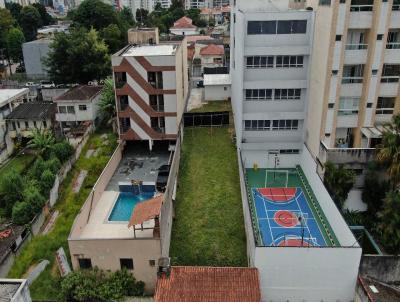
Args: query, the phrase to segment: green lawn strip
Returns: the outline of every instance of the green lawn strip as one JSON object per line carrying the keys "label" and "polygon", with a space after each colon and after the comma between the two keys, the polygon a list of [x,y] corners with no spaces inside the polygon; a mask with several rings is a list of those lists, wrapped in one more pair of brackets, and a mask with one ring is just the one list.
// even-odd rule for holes
{"label": "green lawn strip", "polygon": [[0,169],[0,182],[1,184],[3,178],[9,171],[14,170],[19,173],[22,173],[33,161],[35,159],[35,155],[31,154],[19,154],[8,162],[3,166]]}
{"label": "green lawn strip", "polygon": [[229,101],[210,101],[206,103],[204,103],[204,105],[202,107],[193,109],[189,112],[191,113],[208,112],[216,112],[227,111],[231,111],[231,105]]}
{"label": "green lawn strip", "polygon": [[[60,281],[58,270],[55,264],[55,251],[62,246],[65,250],[66,254],[69,255],[67,240],[72,224],[81,207],[111,156],[116,146],[116,139],[114,135],[108,133],[109,141],[109,145],[102,145],[104,139],[100,137],[102,133],[95,133],[90,138],[83,150],[80,157],[65,179],[60,189],[60,195],[55,207],[60,213],[52,231],[45,235],[39,235],[33,238],[23,250],[20,255],[16,258],[9,274],[10,278],[19,278],[23,277],[30,267],[44,259],[51,261],[46,269],[30,287],[31,294],[33,299],[42,300],[53,300],[59,295]],[[84,181],[79,193],[73,193],[72,188],[74,180],[82,169],[88,170],[88,174]],[[85,157],[86,151],[89,149],[100,148],[98,155],[90,158]]]}
{"label": "green lawn strip", "polygon": [[175,219],[173,225],[170,256],[174,265],[200,265],[223,266],[246,266],[246,246],[237,161],[235,148],[231,141],[228,128],[192,128],[185,130],[183,145],[176,204]]}

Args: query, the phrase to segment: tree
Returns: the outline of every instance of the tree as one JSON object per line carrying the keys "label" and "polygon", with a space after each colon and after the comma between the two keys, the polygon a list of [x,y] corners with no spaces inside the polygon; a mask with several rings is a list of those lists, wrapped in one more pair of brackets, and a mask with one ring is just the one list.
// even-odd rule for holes
{"label": "tree", "polygon": [[54,144],[55,143],[55,139],[53,135],[49,130],[45,129],[41,130],[42,129],[34,129],[32,133],[30,143],[29,141],[28,147],[34,149],[38,152],[39,155],[47,155],[49,151]]}
{"label": "tree", "polygon": [[398,254],[400,250],[400,192],[389,192],[384,201],[382,209],[378,214],[380,221],[378,225],[378,229],[381,233],[381,239],[384,245],[386,250],[389,252]]}
{"label": "tree", "polygon": [[22,45],[25,41],[25,38],[23,32],[18,28],[14,27],[9,30],[7,37],[7,45],[8,53],[10,54],[10,58],[15,62],[21,62],[23,59]]}
{"label": "tree", "polygon": [[47,59],[45,62],[48,68],[48,72],[52,80],[58,83],[77,83],[86,84],[90,81],[103,79],[111,73],[110,64],[110,58],[108,54],[108,48],[103,40],[100,39],[96,30],[92,29],[89,31],[83,28],[79,28],[67,33],[57,33],[51,44]]}
{"label": "tree", "polygon": [[52,149],[52,153],[56,156],[61,163],[63,163],[69,159],[72,155],[74,152],[74,148],[66,141],[61,141],[63,142],[59,142],[53,145]]}
{"label": "tree", "polygon": [[13,205],[18,201],[22,200],[23,196],[24,182],[20,174],[13,170],[10,170],[4,177],[1,184],[1,192],[2,196],[0,199],[0,206],[5,209],[5,213],[7,217],[11,216]]}
{"label": "tree", "polygon": [[382,135],[382,142],[380,146],[378,146],[377,160],[383,164],[387,167],[387,172],[391,179],[391,182],[394,188],[398,186],[400,181],[400,114],[399,114],[392,117],[392,123],[387,125],[388,130],[384,131]]}
{"label": "tree", "polygon": [[102,115],[102,119],[108,122],[112,122],[112,121],[116,115],[115,96],[114,88],[112,79],[111,78],[107,78],[104,85],[103,89],[101,93],[101,97],[99,102],[99,106],[100,114]]}
{"label": "tree", "polygon": [[13,207],[12,210],[12,221],[16,224],[17,224],[21,225],[26,224],[31,221],[31,220],[34,216],[34,212],[32,206],[27,202],[23,201],[21,202],[16,202]]}
{"label": "tree", "polygon": [[123,38],[120,30],[116,24],[110,24],[110,25],[101,30],[101,35],[105,42],[108,46],[110,53],[114,53],[119,50],[123,46],[121,42],[123,42],[125,38]]}
{"label": "tree", "polygon": [[34,6],[30,5],[29,5],[22,8],[20,16],[20,21],[19,21],[24,33],[24,35],[27,41],[31,41],[35,39],[36,38],[37,30],[42,24],[41,16],[39,12]]}
{"label": "tree", "polygon": [[136,22],[143,26],[148,24],[148,16],[149,12],[145,9],[141,8],[136,10]]}
{"label": "tree", "polygon": [[19,23],[21,10],[22,10],[22,6],[18,3],[14,2],[5,2],[6,10],[7,8],[10,12],[15,21]]}
{"label": "tree", "polygon": [[0,8],[0,49],[5,48],[7,43],[7,34],[10,29],[11,29],[15,22],[10,12],[6,9]]}
{"label": "tree", "polygon": [[97,30],[100,30],[112,24],[117,24],[117,19],[116,14],[111,5],[105,3],[99,0],[84,0],[78,7],[72,16],[73,20],[75,26],[83,26],[90,30],[91,26]]}
{"label": "tree", "polygon": [[43,192],[47,192],[51,189],[53,185],[55,180],[55,176],[51,170],[47,169],[43,171],[43,172],[40,179],[40,183]]}
{"label": "tree", "polygon": [[32,6],[33,6],[37,9],[39,13],[41,18],[41,22],[43,26],[48,26],[46,25],[54,24],[55,22],[55,21],[47,12],[45,6],[39,3],[33,3]]}
{"label": "tree", "polygon": [[327,162],[325,165],[324,183],[326,187],[332,198],[340,209],[342,209],[344,203],[347,198],[348,194],[353,186],[355,182],[355,173],[351,170],[345,168],[342,164],[337,167],[331,162]]}
{"label": "tree", "polygon": [[140,281],[136,281],[134,277],[128,271],[124,270],[108,273],[96,268],[95,269],[74,271],[67,275],[61,282],[61,295],[65,301],[74,302],[78,302],[95,301],[100,302],[117,301],[121,300],[124,296],[142,296],[144,289],[144,283]]}

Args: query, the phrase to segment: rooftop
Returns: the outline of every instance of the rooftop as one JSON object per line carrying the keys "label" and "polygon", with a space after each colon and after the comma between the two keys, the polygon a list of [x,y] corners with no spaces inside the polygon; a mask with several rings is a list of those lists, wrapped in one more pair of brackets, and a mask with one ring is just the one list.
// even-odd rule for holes
{"label": "rooftop", "polygon": [[188,266],[180,267],[171,267],[170,277],[163,276],[157,280],[154,302],[168,302],[173,301],[178,302],[182,301],[201,302],[240,302],[244,301],[249,302],[260,302],[261,300],[258,271],[256,268],[238,267],[210,267]]}
{"label": "rooftop", "polygon": [[210,85],[230,85],[231,83],[231,79],[229,74],[204,74],[204,84],[205,86]]}
{"label": "rooftop", "polygon": [[74,87],[64,93],[55,99],[55,101],[89,101],[98,94],[100,93],[103,87],[101,86],[100,86],[79,85],[79,86]]}
{"label": "rooftop", "polygon": [[183,17],[174,22],[174,26],[170,28],[176,29],[185,28],[195,28],[197,27],[192,24],[193,20],[185,16],[183,16]]}
{"label": "rooftop", "polygon": [[12,301],[12,300],[20,289],[25,283],[25,280],[21,279],[0,279],[0,302],[8,302]]}
{"label": "rooftop", "polygon": [[29,44],[47,44],[47,45],[51,43],[52,41],[52,39],[48,38],[42,38],[28,42],[23,43],[24,45]]}
{"label": "rooftop", "polygon": [[121,56],[125,57],[134,56],[156,56],[171,55],[175,55],[176,49],[178,48],[178,44],[159,44],[157,45],[129,45],[122,50],[118,55]]}
{"label": "rooftop", "polygon": [[161,206],[163,202],[163,194],[159,195],[146,201],[140,203],[135,207],[135,211],[133,212],[129,222],[128,227],[130,227],[136,225],[141,224],[160,215],[161,210]]}
{"label": "rooftop", "polygon": [[0,107],[1,107],[13,100],[14,98],[19,97],[29,92],[29,89],[27,88],[23,88],[19,89],[0,89]]}
{"label": "rooftop", "polygon": [[210,44],[205,47],[203,47],[200,51],[200,55],[224,55],[224,50],[223,46],[219,46],[214,44]]}
{"label": "rooftop", "polygon": [[19,105],[7,116],[6,115],[6,120],[41,120],[50,118],[56,113],[56,108],[55,104],[51,103],[33,102],[23,103]]}
{"label": "rooftop", "polygon": [[365,277],[360,277],[359,280],[362,287],[367,294],[371,301],[378,302],[389,302],[400,301],[400,290],[395,287],[378,281],[371,278]]}

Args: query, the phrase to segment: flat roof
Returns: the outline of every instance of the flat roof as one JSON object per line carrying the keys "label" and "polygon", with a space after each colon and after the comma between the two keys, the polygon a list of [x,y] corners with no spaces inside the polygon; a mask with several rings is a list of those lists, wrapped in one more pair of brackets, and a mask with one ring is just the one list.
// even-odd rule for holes
{"label": "flat roof", "polygon": [[246,169],[246,176],[248,183],[248,193],[253,210],[251,211],[255,235],[258,245],[263,246],[277,246],[283,247],[287,246],[308,247],[340,246],[338,241],[312,189],[299,166],[295,169]]}
{"label": "flat roof", "polygon": [[0,89],[0,107],[8,103],[10,99],[21,96],[22,95],[29,92],[29,89],[27,88],[23,88],[19,89]]}
{"label": "flat roof", "polygon": [[0,279],[0,301],[3,302],[11,302],[14,297],[19,290],[21,286],[25,283],[25,279]]}
{"label": "flat roof", "polygon": [[230,85],[231,83],[231,79],[229,74],[205,74],[204,77],[204,84],[205,86],[210,85]]}
{"label": "flat roof", "polygon": [[178,46],[177,44],[160,44],[156,45],[141,45],[139,46],[131,45],[127,47],[121,52],[120,56],[126,57],[133,56],[157,56],[170,55],[174,55]]}

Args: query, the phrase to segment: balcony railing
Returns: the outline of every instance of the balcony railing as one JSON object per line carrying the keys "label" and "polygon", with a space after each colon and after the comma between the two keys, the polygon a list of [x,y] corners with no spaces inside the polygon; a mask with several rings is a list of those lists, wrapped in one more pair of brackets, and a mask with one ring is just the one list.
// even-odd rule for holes
{"label": "balcony railing", "polygon": [[353,12],[358,12],[373,11],[373,5],[367,4],[369,5],[351,5],[350,7],[350,11]]}
{"label": "balcony railing", "polygon": [[318,158],[323,164],[329,161],[336,164],[365,164],[372,160],[374,156],[376,148],[330,148],[326,146],[324,142],[320,142],[320,147],[319,154]]}
{"label": "balcony railing", "polygon": [[163,127],[152,127],[152,129],[159,133],[160,133],[164,134],[165,132],[165,128]]}
{"label": "balcony railing", "polygon": [[116,88],[119,89],[123,87],[126,83],[126,81],[116,81],[115,84]]}
{"label": "balcony railing", "polygon": [[151,108],[155,111],[160,112],[164,112],[164,105],[151,105]]}
{"label": "balcony railing", "polygon": [[349,50],[363,50],[368,48],[368,44],[346,44],[346,48],[344,49]]}
{"label": "balcony railing", "polygon": [[363,77],[343,77],[342,79],[342,83],[345,84],[349,84],[362,83],[363,81]]}
{"label": "balcony railing", "polygon": [[399,76],[382,76],[381,79],[381,83],[395,83],[399,82]]}
{"label": "balcony railing", "polygon": [[400,49],[400,42],[391,42],[389,43],[386,44],[386,49]]}
{"label": "balcony railing", "polygon": [[392,9],[394,11],[400,11],[400,4],[393,4]]}

